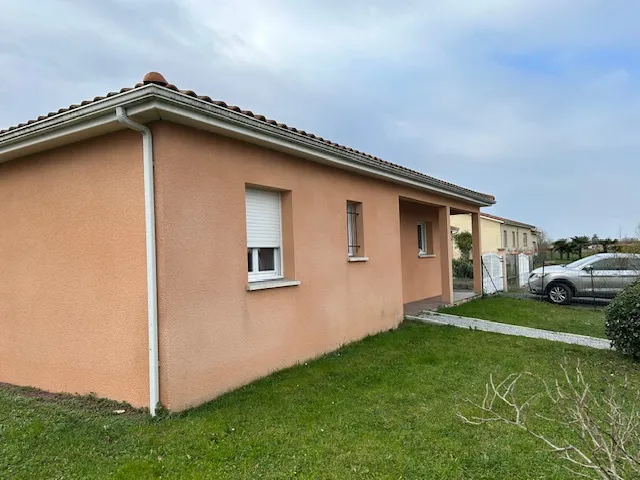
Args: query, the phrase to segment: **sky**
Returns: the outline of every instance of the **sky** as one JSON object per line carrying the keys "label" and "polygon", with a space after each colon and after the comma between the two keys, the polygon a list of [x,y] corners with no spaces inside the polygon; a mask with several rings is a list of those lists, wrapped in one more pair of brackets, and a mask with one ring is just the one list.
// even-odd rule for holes
{"label": "sky", "polygon": [[485,211],[539,226],[553,238],[581,235],[608,237],[633,235],[640,218],[638,187],[640,180],[640,47],[640,2],[633,0],[321,0],[40,0],[36,9],[30,2],[0,1],[0,128],[139,82],[147,71],[158,71],[181,89],[190,89],[433,176],[495,196],[498,203]]}

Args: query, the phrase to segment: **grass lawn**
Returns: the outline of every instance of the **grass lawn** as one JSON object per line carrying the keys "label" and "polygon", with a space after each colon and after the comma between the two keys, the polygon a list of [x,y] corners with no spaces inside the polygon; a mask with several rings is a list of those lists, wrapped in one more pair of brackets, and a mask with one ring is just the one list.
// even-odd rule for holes
{"label": "grass lawn", "polygon": [[441,308],[440,312],[456,315],[476,318],[510,324],[578,334],[605,338],[604,321],[604,311],[600,309],[595,309],[583,307],[559,306],[540,301],[497,296],[479,298],[457,306]]}
{"label": "grass lawn", "polygon": [[456,418],[459,400],[468,396],[480,397],[490,373],[501,378],[512,372],[530,370],[554,379],[564,358],[580,362],[595,388],[602,388],[604,380],[628,375],[632,385],[640,386],[640,367],[612,353],[550,342],[408,322],[395,331],[373,336],[309,363],[274,374],[197,409],[152,420],[139,413],[116,415],[108,402],[76,397],[53,401],[15,388],[0,387],[0,479],[62,478],[67,479],[113,478],[119,479],[170,478],[186,479],[213,478],[342,478],[550,479],[573,478],[539,442],[526,434],[502,424],[468,426]]}

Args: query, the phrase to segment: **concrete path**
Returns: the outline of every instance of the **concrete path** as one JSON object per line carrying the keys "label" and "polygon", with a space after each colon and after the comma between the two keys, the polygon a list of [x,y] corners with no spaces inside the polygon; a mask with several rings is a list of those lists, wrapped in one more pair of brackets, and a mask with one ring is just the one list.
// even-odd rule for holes
{"label": "concrete path", "polygon": [[435,312],[422,312],[417,315],[405,315],[406,319],[414,320],[435,325],[448,325],[463,328],[510,335],[549,340],[554,341],[600,349],[611,349],[610,340],[593,337],[567,333],[555,332],[541,329],[512,325],[472,318],[463,317]]}

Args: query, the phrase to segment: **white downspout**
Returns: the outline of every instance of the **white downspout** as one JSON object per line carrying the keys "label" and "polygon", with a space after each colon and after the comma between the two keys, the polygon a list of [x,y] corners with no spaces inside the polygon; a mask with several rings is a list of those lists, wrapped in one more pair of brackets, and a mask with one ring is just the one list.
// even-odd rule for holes
{"label": "white downspout", "polygon": [[147,280],[148,326],[149,384],[149,409],[151,416],[156,416],[156,408],[159,402],[159,372],[158,349],[158,331],[156,255],[155,218],[154,191],[153,164],[152,135],[149,128],[133,121],[127,117],[126,110],[122,107],[116,107],[116,116],[118,121],[129,128],[142,133],[143,141],[143,167],[145,211]]}

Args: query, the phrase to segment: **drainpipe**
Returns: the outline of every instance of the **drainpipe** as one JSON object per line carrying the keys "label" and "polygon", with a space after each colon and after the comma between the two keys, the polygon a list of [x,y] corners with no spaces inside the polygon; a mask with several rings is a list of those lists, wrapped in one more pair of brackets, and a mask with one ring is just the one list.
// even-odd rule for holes
{"label": "drainpipe", "polygon": [[158,330],[156,256],[155,217],[153,167],[152,135],[149,128],[133,121],[127,117],[126,110],[122,107],[116,107],[116,113],[117,121],[129,128],[141,132],[143,140],[143,165],[145,212],[146,249],[147,279],[148,335],[149,375],[149,410],[152,417],[156,415],[156,408],[159,402],[159,372],[158,349]]}

